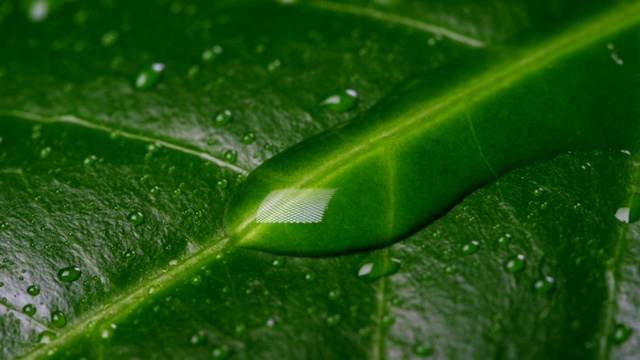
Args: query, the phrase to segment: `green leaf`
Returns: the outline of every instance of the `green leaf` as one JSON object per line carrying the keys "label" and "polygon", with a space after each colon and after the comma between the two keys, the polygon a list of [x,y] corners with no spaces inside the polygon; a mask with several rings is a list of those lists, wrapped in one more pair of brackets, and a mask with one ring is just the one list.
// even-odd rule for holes
{"label": "green leaf", "polygon": [[[638,2],[472,1],[303,2],[291,4],[257,1],[179,2],[93,2],[25,1],[0,4],[0,61],[0,335],[2,358],[411,358],[626,358],[637,353],[638,274],[637,161],[638,15]],[[437,131],[415,114],[436,113],[456,161],[445,162],[465,186],[436,177],[424,179],[447,191],[437,206],[417,199],[411,207],[384,199],[379,214],[400,211],[409,230],[387,232],[378,243],[350,234],[349,241],[362,241],[345,249],[323,245],[307,253],[326,253],[399,242],[381,249],[324,257],[279,256],[239,247],[225,232],[225,211],[250,214],[230,201],[258,202],[250,183],[269,174],[264,161],[283,151],[266,165],[284,162],[292,181],[333,155],[316,140],[349,129],[361,143],[368,132],[397,126],[406,130],[393,139],[396,170],[400,180],[425,160],[422,151],[438,151],[422,137]],[[384,182],[393,171],[366,161],[360,164]],[[352,229],[381,229],[380,225],[349,219]],[[339,232],[335,229],[309,234],[314,242]],[[411,190],[421,186],[416,179],[389,188]],[[301,149],[310,153],[311,164],[293,161]],[[46,16],[34,19],[29,10],[47,4]],[[339,170],[345,184],[363,177]],[[299,253],[286,242],[270,250]],[[369,189],[352,189],[352,196],[376,194]],[[345,157],[345,167],[358,165],[353,158]],[[365,151],[362,159],[372,159],[377,151]],[[153,64],[164,64],[162,73],[153,72]],[[451,209],[429,226],[422,225]]]}

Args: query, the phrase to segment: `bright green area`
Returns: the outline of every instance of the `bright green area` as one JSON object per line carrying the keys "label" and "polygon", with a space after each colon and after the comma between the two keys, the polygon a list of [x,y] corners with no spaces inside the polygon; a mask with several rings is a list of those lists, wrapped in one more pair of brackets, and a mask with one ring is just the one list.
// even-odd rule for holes
{"label": "bright green area", "polygon": [[[0,3],[0,103],[0,358],[218,358],[592,358],[625,358],[637,353],[639,227],[617,219],[637,219],[637,155],[615,150],[577,151],[534,165],[528,157],[491,185],[473,192],[438,220],[384,249],[327,257],[279,256],[238,247],[223,234],[225,213],[247,175],[267,159],[335,125],[359,117],[351,131],[364,133],[387,120],[375,114],[433,111],[435,101],[452,100],[438,111],[443,124],[490,118],[493,112],[505,127],[507,117],[515,129],[530,129],[530,120],[548,116],[576,118],[578,125],[594,112],[614,129],[580,131],[616,137],[623,133],[634,144],[633,120],[638,111],[631,105],[637,80],[637,2],[619,8],[612,2],[474,1],[301,2],[289,5],[260,1],[179,2],[125,1],[68,2],[31,0]],[[366,166],[379,150],[362,155],[361,167],[370,180],[386,181],[394,165],[400,171],[424,160],[411,151],[377,166]],[[521,159],[516,137],[494,137],[492,129],[474,125],[477,143],[504,142],[510,158]],[[357,102],[336,108],[320,104],[326,99],[347,89],[357,91]],[[422,146],[417,135],[393,141],[397,149]],[[482,153],[489,164],[497,164],[503,152]],[[479,148],[467,140],[468,149],[451,150],[462,156]],[[549,109],[550,100],[560,98],[563,107]],[[451,171],[478,174],[451,163]],[[379,207],[380,214],[389,215],[388,200]],[[552,48],[545,60],[533,55]],[[162,72],[153,72],[153,64],[164,64]],[[402,189],[401,178],[389,189]],[[411,79],[422,79],[411,90]],[[421,131],[422,124],[404,131]]]}

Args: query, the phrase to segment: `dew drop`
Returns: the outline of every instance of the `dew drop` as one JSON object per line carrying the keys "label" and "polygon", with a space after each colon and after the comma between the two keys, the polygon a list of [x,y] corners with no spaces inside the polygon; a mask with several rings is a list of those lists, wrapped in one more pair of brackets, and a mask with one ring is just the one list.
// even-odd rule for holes
{"label": "dew drop", "polygon": [[142,212],[136,210],[131,212],[127,215],[127,219],[129,223],[135,226],[138,226],[144,223],[144,216]]}
{"label": "dew drop", "polygon": [[426,357],[430,356],[433,352],[433,348],[431,344],[425,343],[417,343],[419,344],[414,345],[413,350],[414,354],[421,357]]}
{"label": "dew drop", "polygon": [[46,148],[41,149],[40,154],[40,158],[45,159],[49,157],[52,151],[53,150],[49,147],[44,147]]}
{"label": "dew drop", "polygon": [[58,328],[62,328],[66,325],[67,321],[66,316],[60,311],[56,310],[51,313],[51,324],[56,327]]}
{"label": "dew drop", "polygon": [[191,284],[195,286],[197,286],[201,284],[202,282],[202,277],[199,275],[197,275],[191,278]]}
{"label": "dew drop", "polygon": [[317,279],[317,275],[315,272],[311,271],[309,271],[309,272],[305,274],[304,279],[309,282],[313,282]]}
{"label": "dew drop", "polygon": [[274,259],[272,263],[272,266],[276,268],[283,268],[286,264],[286,259],[281,257]]}
{"label": "dew drop", "polygon": [[199,345],[204,343],[205,339],[205,332],[202,330],[200,330],[195,333],[191,335],[190,340],[190,344],[195,345]]}
{"label": "dew drop", "polygon": [[22,308],[22,312],[27,315],[29,316],[33,316],[36,312],[37,311],[36,307],[32,304],[27,304]]}
{"label": "dew drop", "polygon": [[226,179],[222,179],[218,181],[217,180],[216,187],[219,189],[223,189],[227,188],[228,184],[228,181]]}
{"label": "dew drop", "polygon": [[113,45],[118,39],[119,38],[119,34],[117,31],[113,30],[102,35],[101,42],[104,47],[109,47]]}
{"label": "dew drop", "polygon": [[539,293],[547,293],[554,289],[555,284],[555,280],[553,277],[549,276],[544,276],[544,277],[538,280],[534,283],[534,290]]}
{"label": "dew drop", "polygon": [[237,161],[237,152],[233,150],[228,150],[224,153],[223,158],[226,162],[233,164]]}
{"label": "dew drop", "polygon": [[131,262],[135,260],[137,257],[137,255],[135,251],[131,249],[132,250],[127,250],[124,254],[124,258],[127,262]]}
{"label": "dew drop", "polygon": [[250,144],[254,142],[256,137],[254,133],[253,132],[249,132],[245,134],[244,134],[241,140],[242,143],[246,144]]}
{"label": "dew drop", "polygon": [[231,350],[228,345],[222,345],[222,346],[215,348],[212,352],[212,359],[217,360],[223,360],[228,358]]}
{"label": "dew drop", "polygon": [[38,343],[43,344],[48,344],[55,340],[57,338],[57,334],[51,331],[47,330],[45,330],[38,335]]}
{"label": "dew drop", "polygon": [[477,252],[479,248],[479,242],[474,240],[462,246],[462,253],[465,255],[469,255],[473,254]]}
{"label": "dew drop", "polygon": [[333,327],[339,324],[341,320],[341,316],[338,314],[333,314],[335,315],[328,316],[326,320],[328,326]]}
{"label": "dew drop", "polygon": [[173,194],[174,196],[178,196],[182,195],[182,189],[178,188],[177,188],[173,190]]}
{"label": "dew drop", "polygon": [[203,51],[201,58],[203,62],[208,63],[212,62],[218,58],[223,52],[224,51],[222,47],[218,45],[216,45],[212,47]]}
{"label": "dew drop", "polygon": [[371,254],[360,261],[357,274],[358,278],[365,281],[371,281],[397,273],[401,265],[400,259],[391,258],[385,254]]}
{"label": "dew drop", "polygon": [[278,59],[276,59],[267,65],[267,69],[269,72],[273,72],[277,70],[281,65],[281,61]]}
{"label": "dew drop", "polygon": [[27,294],[31,296],[36,296],[40,293],[40,289],[39,286],[35,285],[32,285],[27,288]]}
{"label": "dew drop", "polygon": [[516,273],[524,269],[525,263],[525,256],[522,254],[518,254],[516,255],[511,257],[505,261],[504,266],[505,270],[510,273]]}
{"label": "dew drop", "polygon": [[341,296],[341,292],[338,290],[333,290],[329,292],[328,296],[330,300],[336,300],[340,298]]}
{"label": "dew drop", "polygon": [[136,78],[134,86],[138,90],[146,90],[150,89],[156,85],[159,81],[165,69],[165,65],[161,63],[154,63],[146,68],[140,72]]}
{"label": "dew drop", "polygon": [[615,326],[613,334],[613,340],[615,344],[619,345],[623,343],[629,339],[633,332],[633,330],[624,324],[619,323],[615,325]]}
{"label": "dew drop", "polygon": [[511,234],[507,233],[506,234],[500,237],[497,242],[498,242],[499,245],[504,246],[505,246],[511,243],[511,238],[512,238]]}
{"label": "dew drop", "polygon": [[91,155],[83,160],[83,165],[88,167],[89,166],[93,165],[96,162],[97,158],[95,155]]}
{"label": "dew drop", "polygon": [[0,224],[0,230],[7,230],[9,227],[9,223],[5,222],[4,222]]}
{"label": "dew drop", "polygon": [[160,188],[158,186],[154,186],[149,190],[150,194],[155,196],[156,195],[160,192]]}
{"label": "dew drop", "polygon": [[233,114],[230,110],[226,109],[218,112],[214,115],[214,126],[219,127],[225,126],[233,121]]}
{"label": "dew drop", "polygon": [[330,109],[337,112],[344,112],[349,111],[353,109],[357,106],[359,95],[355,90],[351,89],[347,89],[342,91],[337,92],[330,95],[321,102],[320,105]]}
{"label": "dew drop", "polygon": [[68,266],[70,267],[63,268],[59,270],[57,275],[58,275],[59,280],[63,281],[64,282],[72,282],[76,280],[80,277],[81,273],[81,271],[79,267],[75,266]]}

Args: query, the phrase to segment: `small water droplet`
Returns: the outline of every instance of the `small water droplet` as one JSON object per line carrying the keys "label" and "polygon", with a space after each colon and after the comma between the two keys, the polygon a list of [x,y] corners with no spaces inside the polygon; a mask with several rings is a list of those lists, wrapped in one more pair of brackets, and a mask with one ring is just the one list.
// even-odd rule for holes
{"label": "small water droplet", "polygon": [[334,111],[339,112],[344,112],[349,111],[353,109],[357,106],[359,95],[355,90],[351,89],[347,89],[342,91],[334,93],[330,95],[321,102],[320,105],[328,108]]}
{"label": "small water droplet", "polygon": [[135,260],[137,256],[136,252],[134,250],[130,249],[131,250],[127,250],[124,254],[124,258],[127,262],[131,262]]}
{"label": "small water droplet", "polygon": [[100,338],[103,340],[107,340],[111,338],[112,338],[116,328],[117,328],[116,324],[112,323],[102,327],[101,328],[99,332]]}
{"label": "small water droplet", "polygon": [[256,137],[254,133],[253,132],[249,132],[245,134],[244,134],[241,140],[242,143],[246,144],[250,144],[254,142]]}
{"label": "small water droplet", "polygon": [[98,156],[92,155],[83,160],[83,165],[85,166],[89,166],[93,165],[96,161]]}
{"label": "small water droplet", "polygon": [[0,224],[0,230],[7,230],[9,227],[9,223],[5,222],[4,222]]}
{"label": "small water droplet", "polygon": [[75,266],[68,266],[70,267],[63,268],[58,271],[58,279],[64,282],[72,282],[78,279],[82,273],[79,267]]}
{"label": "small water droplet", "polygon": [[197,286],[201,284],[202,282],[202,277],[199,275],[197,275],[191,278],[191,284],[195,286]]}
{"label": "small water droplet", "polygon": [[233,150],[228,150],[224,153],[223,158],[226,162],[233,164],[237,161],[237,152]]}
{"label": "small water droplet", "polygon": [[341,293],[340,290],[333,290],[329,292],[328,296],[330,300],[336,300],[340,298],[341,297]]}
{"label": "small water droplet", "polygon": [[357,274],[358,278],[367,281],[371,281],[397,273],[401,265],[401,261],[398,259],[392,258],[384,254],[371,254],[360,261]]}
{"label": "small water droplet", "polygon": [[384,315],[381,320],[381,321],[384,326],[388,327],[394,324],[396,319],[393,315],[390,314]]}
{"label": "small water droplet", "polygon": [[31,296],[37,296],[40,292],[40,290],[39,286],[35,285],[32,285],[27,288],[27,293]]}
{"label": "small water droplet", "polygon": [[40,158],[44,159],[49,157],[52,151],[53,150],[49,147],[44,147],[46,148],[41,149],[40,154]]}
{"label": "small water droplet", "polygon": [[449,265],[444,268],[444,272],[447,274],[455,274],[457,271],[457,267],[454,265]]}
{"label": "small water droplet", "polygon": [[225,126],[233,121],[233,114],[230,110],[226,109],[218,112],[214,115],[214,126],[219,127]]}
{"label": "small water droplet", "polygon": [[613,340],[615,344],[619,345],[623,343],[629,339],[633,332],[633,329],[632,329],[625,325],[620,323],[619,323],[615,325],[615,326],[613,334]]}
{"label": "small water droplet", "polygon": [[276,59],[267,65],[267,69],[269,72],[273,72],[277,70],[281,65],[281,61],[278,59]]}
{"label": "small water droplet", "polygon": [[138,90],[146,90],[150,89],[156,85],[159,81],[165,69],[165,65],[161,63],[154,63],[146,68],[140,72],[136,78],[134,86]]}
{"label": "small water droplet", "polygon": [[217,180],[216,187],[219,189],[223,189],[227,188],[228,184],[228,181],[226,179],[222,179],[218,181]]}
{"label": "small water droplet", "polygon": [[516,273],[520,271],[524,268],[525,264],[525,258],[524,254],[518,254],[516,255],[511,257],[505,261],[504,266],[505,270],[510,273]]}
{"label": "small water droplet", "polygon": [[507,233],[506,234],[500,237],[497,242],[498,242],[499,245],[503,246],[507,245],[511,243],[512,238],[511,234]]}
{"label": "small water droplet", "polygon": [[102,35],[101,42],[104,47],[109,47],[113,45],[118,39],[119,38],[119,34],[116,30],[113,30],[109,31]]}
{"label": "small water droplet", "polygon": [[426,357],[430,356],[433,352],[433,347],[428,343],[419,343],[415,345],[414,344],[413,350],[414,354],[421,357]]}
{"label": "small water droplet", "polygon": [[286,264],[286,259],[281,257],[274,259],[272,263],[272,266],[276,268],[283,268]]}
{"label": "small water droplet", "polygon": [[182,195],[182,189],[178,188],[177,188],[173,190],[173,194],[174,196],[178,196]]}
{"label": "small water droplet", "polygon": [[474,240],[462,246],[462,253],[465,255],[469,255],[473,254],[477,252],[479,248],[479,242]]}
{"label": "small water droplet", "polygon": [[544,277],[538,280],[534,283],[534,288],[536,292],[541,293],[547,293],[551,291],[554,287],[555,285],[555,281],[553,277],[549,276],[544,276]]}
{"label": "small water droplet", "polygon": [[314,282],[317,278],[316,272],[310,271],[305,274],[304,279],[309,282]]}
{"label": "small water droplet", "polygon": [[22,312],[27,315],[29,316],[33,316],[36,312],[37,311],[36,307],[32,304],[27,304],[22,308]]}
{"label": "small water droplet", "polygon": [[154,186],[149,190],[150,192],[150,194],[155,196],[156,195],[160,192],[160,188],[158,186]]}
{"label": "small water droplet", "polygon": [[57,338],[57,334],[51,331],[47,330],[45,330],[38,335],[38,343],[43,344],[48,344],[55,340]]}
{"label": "small water droplet", "polygon": [[216,45],[212,47],[203,51],[201,58],[203,62],[208,63],[212,62],[220,56],[224,51],[222,47],[218,45]]}
{"label": "small water droplet", "polygon": [[335,315],[328,316],[326,320],[328,326],[333,327],[339,324],[341,320],[341,316],[338,314],[333,314]]}
{"label": "small water droplet", "polygon": [[212,359],[217,360],[223,360],[228,358],[231,350],[228,345],[222,345],[222,346],[215,348],[212,352]]}
{"label": "small water droplet", "polygon": [[234,328],[236,334],[241,335],[245,333],[246,333],[247,328],[246,325],[242,324],[238,324],[237,326],[236,324],[235,330]]}
{"label": "small water droplet", "polygon": [[129,223],[135,226],[138,226],[144,223],[144,216],[142,212],[136,210],[131,212],[127,215],[127,219]]}
{"label": "small water droplet", "polygon": [[193,345],[199,345],[204,343],[205,339],[205,332],[202,330],[200,330],[195,333],[191,335],[190,339],[190,343]]}

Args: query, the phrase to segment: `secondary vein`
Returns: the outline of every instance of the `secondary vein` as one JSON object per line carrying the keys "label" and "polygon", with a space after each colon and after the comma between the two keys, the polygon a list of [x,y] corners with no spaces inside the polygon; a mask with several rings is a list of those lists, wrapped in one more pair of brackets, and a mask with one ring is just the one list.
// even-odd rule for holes
{"label": "secondary vein", "polygon": [[87,128],[109,133],[117,131],[120,136],[131,139],[158,144],[164,147],[197,157],[203,160],[208,161],[246,176],[249,171],[224,161],[210,154],[192,149],[179,144],[147,136],[116,129],[108,126],[96,123],[70,115],[66,115],[47,117],[36,114],[13,110],[0,110],[0,116],[9,116],[44,123],[67,123],[76,125]]}

